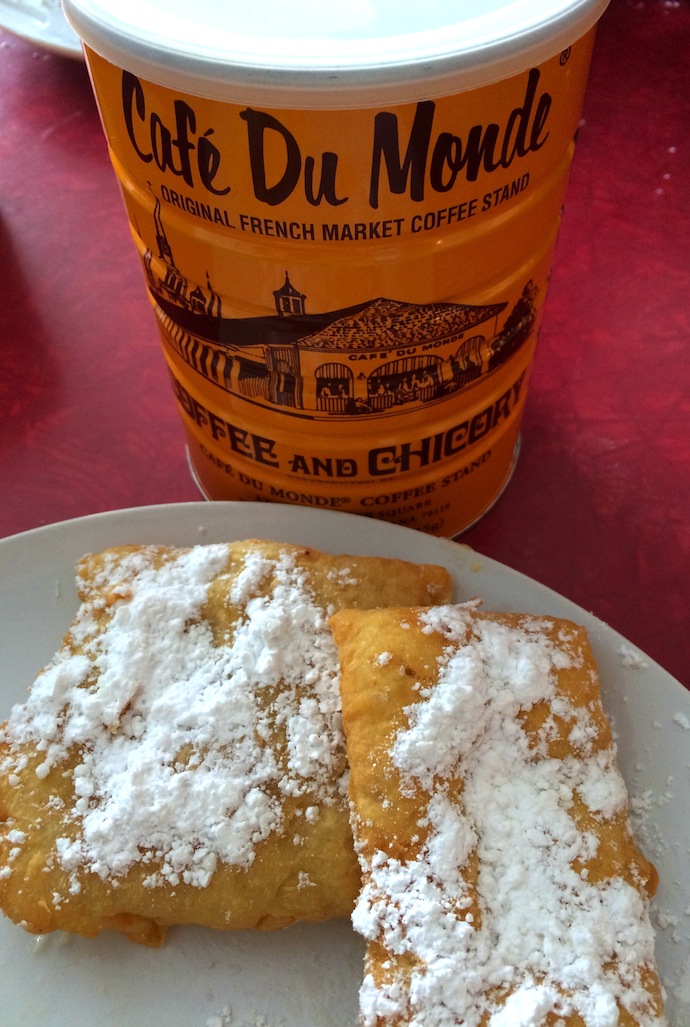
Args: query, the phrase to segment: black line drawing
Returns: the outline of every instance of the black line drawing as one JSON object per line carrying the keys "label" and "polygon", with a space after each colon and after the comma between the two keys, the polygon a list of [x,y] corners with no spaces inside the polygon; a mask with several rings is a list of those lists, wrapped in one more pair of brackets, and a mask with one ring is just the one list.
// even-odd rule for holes
{"label": "black line drawing", "polygon": [[524,344],[535,326],[537,289],[530,280],[499,329],[499,321],[508,304],[473,305],[439,302],[420,304],[380,297],[346,308],[313,314],[308,312],[308,297],[293,284],[287,270],[283,282],[273,292],[275,314],[256,318],[225,318],[221,299],[206,273],[206,286],[190,282],[177,268],[161,215],[161,202],[156,196],[153,216],[156,232],[157,257],[149,248],[144,255],[144,265],[158,318],[169,345],[195,371],[220,388],[243,399],[310,418],[397,413],[402,408],[440,401],[466,388],[504,363]]}

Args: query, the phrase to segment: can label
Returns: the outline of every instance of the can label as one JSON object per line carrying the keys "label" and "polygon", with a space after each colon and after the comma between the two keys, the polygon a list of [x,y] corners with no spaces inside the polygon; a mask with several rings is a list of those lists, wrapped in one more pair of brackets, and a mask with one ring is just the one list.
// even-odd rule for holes
{"label": "can label", "polygon": [[510,475],[591,57],[594,31],[539,67],[473,91],[396,106],[383,103],[346,110],[259,108],[176,93],[114,66],[92,52],[86,52],[109,146],[146,276],[174,392],[187,430],[190,458],[198,481],[209,498],[298,503],[373,515],[444,536],[461,532],[493,503]]}

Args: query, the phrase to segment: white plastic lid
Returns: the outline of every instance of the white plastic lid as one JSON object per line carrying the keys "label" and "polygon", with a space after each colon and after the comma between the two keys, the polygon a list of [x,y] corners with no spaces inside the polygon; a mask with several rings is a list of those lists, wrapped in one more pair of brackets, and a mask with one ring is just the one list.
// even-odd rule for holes
{"label": "white plastic lid", "polygon": [[477,87],[514,75],[559,53],[591,29],[606,8],[608,0],[382,0],[204,0],[62,0],[66,16],[81,39],[104,58],[142,78],[185,92],[233,102],[261,102],[270,106],[322,108],[417,100]]}

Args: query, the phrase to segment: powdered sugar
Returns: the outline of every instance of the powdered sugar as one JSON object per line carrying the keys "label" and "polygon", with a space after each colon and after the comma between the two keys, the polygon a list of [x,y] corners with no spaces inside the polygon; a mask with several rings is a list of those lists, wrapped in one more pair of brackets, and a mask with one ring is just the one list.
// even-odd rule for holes
{"label": "powdered sugar", "polygon": [[648,668],[648,663],[644,656],[636,649],[627,643],[619,645],[618,652],[622,665],[627,668],[641,670]]}
{"label": "powdered sugar", "polygon": [[[519,629],[489,620],[472,621],[466,608],[440,608],[420,617],[424,631],[439,631],[450,643],[440,661],[438,682],[427,699],[407,709],[409,728],[398,733],[389,755],[402,776],[402,792],[412,794],[420,785],[431,794],[425,824],[429,837],[417,857],[405,863],[378,851],[365,866],[369,876],[352,920],[357,930],[370,940],[380,940],[394,956],[412,953],[421,970],[412,972],[408,995],[394,975],[377,987],[368,975],[359,995],[364,1024],[374,1025],[378,1015],[402,1015],[414,1027],[479,1027],[487,1016],[490,1027],[530,1027],[544,1022],[545,1016],[579,1014],[588,1027],[614,1027],[619,1021],[618,1001],[647,1025],[657,1023],[639,977],[639,967],[653,962],[653,934],[640,893],[619,876],[597,884],[589,882],[586,867],[600,844],[595,830],[580,830],[573,818],[573,801],[583,802],[596,818],[609,817],[625,808],[626,792],[611,750],[595,751],[583,718],[591,718],[559,695],[560,715],[575,719],[581,729],[570,738],[577,751],[560,759],[549,758],[547,746],[534,747],[520,723],[520,715],[537,703],[555,700],[556,670],[573,666],[579,658],[566,634],[556,643],[545,635],[538,621],[526,619]],[[477,849],[479,879],[463,873],[470,853]],[[448,786],[452,778],[462,779],[461,804]],[[511,996],[503,1006],[495,999],[507,990]],[[470,630],[468,644],[456,645]]]}
{"label": "powdered sugar", "polygon": [[[251,550],[233,584],[234,621],[228,639],[218,640],[201,614],[212,581],[227,568],[230,547],[218,545],[192,548],[162,562],[153,549],[106,561],[101,578],[93,583],[92,605],[83,608],[71,634],[83,650],[78,656],[64,649],[38,678],[26,703],[13,709],[4,735],[13,748],[2,770],[18,782],[27,762],[18,747],[30,741],[46,755],[36,772],[45,778],[71,754],[79,753],[72,777],[75,800],[74,830],[57,840],[55,858],[67,871],[89,870],[105,877],[124,874],[135,861],[151,865],[150,886],[183,881],[200,887],[208,883],[219,861],[247,867],[253,860],[256,843],[281,828],[283,796],[312,793],[311,819],[318,817],[318,804],[339,802],[347,784],[332,779],[342,745],[336,653],[324,612],[313,599],[306,576],[287,551],[272,561]],[[286,740],[287,759],[274,743],[277,731]],[[106,584],[116,601],[108,611],[103,595]],[[97,632],[97,620],[105,610],[106,627]],[[256,595],[270,574],[270,591]]]}

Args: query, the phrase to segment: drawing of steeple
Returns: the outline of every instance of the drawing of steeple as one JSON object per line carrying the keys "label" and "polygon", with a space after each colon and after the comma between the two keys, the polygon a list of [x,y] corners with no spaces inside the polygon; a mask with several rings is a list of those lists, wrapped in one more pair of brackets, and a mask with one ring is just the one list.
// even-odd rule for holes
{"label": "drawing of steeple", "polygon": [[153,214],[153,218],[156,231],[156,240],[158,248],[158,256],[171,266],[174,266],[174,262],[171,247],[164,228],[161,215],[161,205],[160,198],[155,194],[155,202]]}
{"label": "drawing of steeple", "polygon": [[285,282],[281,288],[273,292],[276,310],[281,317],[287,317],[297,315],[303,315],[305,312],[305,306],[306,294],[302,294],[293,286],[289,280],[288,272],[286,270],[285,275]]}
{"label": "drawing of steeple", "polygon": [[156,241],[158,248],[158,256],[166,263],[166,272],[164,284],[169,293],[173,296],[185,300],[188,286],[187,280],[183,277],[175,265],[172,250],[163,224],[160,198],[154,193],[155,200],[153,214],[153,218],[156,234]]}

